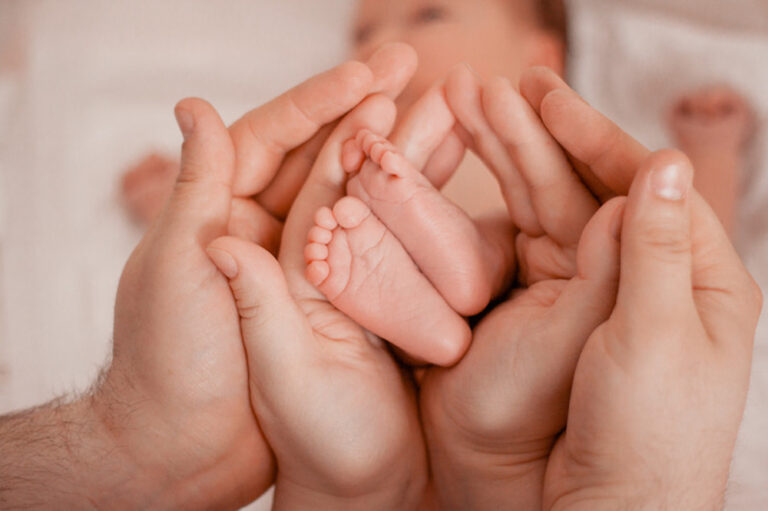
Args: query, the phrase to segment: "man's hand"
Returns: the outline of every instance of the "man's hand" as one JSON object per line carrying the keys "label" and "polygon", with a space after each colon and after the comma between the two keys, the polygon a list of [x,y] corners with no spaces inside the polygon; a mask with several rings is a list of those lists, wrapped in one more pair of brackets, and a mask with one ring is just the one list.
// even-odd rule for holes
{"label": "man's hand", "polygon": [[[251,409],[247,369],[237,310],[227,283],[206,254],[208,244],[234,229],[268,244],[274,237],[274,217],[260,205],[236,198],[267,190],[285,172],[311,164],[295,162],[311,155],[313,137],[323,137],[323,126],[332,123],[360,103],[369,93],[397,89],[403,78],[399,69],[413,69],[412,50],[395,44],[373,58],[370,65],[350,62],[312,79],[244,117],[230,132],[210,106],[199,100],[183,100],[175,111],[185,137],[181,171],[170,201],[129,260],[122,277],[116,306],[113,361],[93,393],[70,405],[45,407],[0,422],[2,445],[0,479],[13,472],[15,482],[1,495],[8,506],[30,503],[47,507],[237,508],[256,498],[273,482],[275,463]],[[292,191],[273,191],[273,199],[286,209],[292,201]],[[278,327],[276,340],[285,334]]]}

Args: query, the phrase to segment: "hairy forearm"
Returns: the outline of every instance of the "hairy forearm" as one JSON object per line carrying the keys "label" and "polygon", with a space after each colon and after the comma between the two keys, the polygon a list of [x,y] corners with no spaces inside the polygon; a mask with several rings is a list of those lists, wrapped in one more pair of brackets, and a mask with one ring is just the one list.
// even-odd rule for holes
{"label": "hairy forearm", "polygon": [[133,508],[155,502],[159,495],[147,474],[141,474],[121,453],[93,409],[90,395],[70,402],[56,401],[40,407],[0,418],[0,507],[7,509],[57,508],[61,509],[118,508]]}

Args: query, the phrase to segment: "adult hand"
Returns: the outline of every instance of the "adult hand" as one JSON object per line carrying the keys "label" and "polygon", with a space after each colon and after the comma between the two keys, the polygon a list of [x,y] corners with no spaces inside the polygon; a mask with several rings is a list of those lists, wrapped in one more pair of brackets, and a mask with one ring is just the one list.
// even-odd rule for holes
{"label": "adult hand", "polygon": [[[396,45],[375,57],[373,66],[350,62],[312,79],[247,115],[228,132],[213,109],[200,100],[185,100],[177,106],[177,116],[185,138],[180,176],[169,204],[129,260],[121,280],[116,309],[113,361],[93,399],[93,406],[120,453],[141,476],[145,502],[161,507],[238,507],[254,499],[274,481],[274,462],[251,409],[246,364],[236,308],[227,283],[205,253],[208,244],[229,231],[239,203],[232,197],[250,195],[300,163],[294,163],[312,152],[306,143],[326,125],[345,114],[372,91],[398,89],[403,75],[396,70],[413,68],[412,50]],[[261,232],[271,229],[267,218],[250,216],[248,228]],[[291,193],[278,194],[285,205],[291,201]],[[111,498],[133,498],[116,492]]]}
{"label": "adult hand", "polygon": [[[396,112],[392,100],[379,95],[369,97],[338,124],[319,154],[313,168],[288,217],[281,245],[279,263],[263,248],[241,239],[226,236],[212,243],[208,252],[228,279],[239,310],[242,334],[247,352],[252,406],[278,462],[275,501],[276,509],[328,508],[363,509],[410,509],[420,504],[427,478],[426,456],[412,384],[383,345],[374,341],[357,325],[334,307],[305,279],[304,247],[317,210],[332,205],[344,195],[346,175],[341,165],[341,145],[363,128],[387,135],[393,126]],[[393,87],[391,96],[400,91]]]}
{"label": "adult hand", "polygon": [[545,486],[545,506],[557,508],[579,505],[590,509],[615,508],[618,503],[643,508],[712,509],[721,507],[732,453],[746,398],[754,335],[762,301],[761,292],[740,261],[714,213],[692,187],[693,169],[681,153],[666,151],[650,155],[646,149],[589,106],[558,79],[544,70],[534,70],[523,83],[548,129],[584,170],[618,194],[632,181],[622,231],[621,278],[617,304],[611,318],[589,338],[576,371],[566,430],[552,453]]}
{"label": "adult hand", "polygon": [[549,451],[565,425],[570,386],[577,361],[585,340],[608,315],[614,302],[618,267],[618,242],[616,238],[621,202],[615,200],[598,211],[599,205],[572,170],[570,163],[529,104],[504,80],[494,80],[483,90],[477,78],[465,68],[457,68],[446,81],[446,94],[468,146],[482,158],[498,178],[513,221],[522,231],[517,236],[517,253],[522,285],[508,300],[495,308],[475,329],[473,343],[465,358],[454,368],[429,370],[423,382],[421,401],[437,493],[446,508],[540,508],[542,487]]}
{"label": "adult hand", "polygon": [[[436,454],[448,458],[446,463],[437,462],[433,469],[437,474],[440,466],[454,467],[445,472],[448,485],[443,484],[438,489],[449,487],[453,490],[452,499],[464,497],[475,505],[492,507],[502,501],[506,506],[539,503],[542,497],[543,469],[548,461],[549,449],[559,430],[550,428],[559,423],[564,424],[569,384],[585,338],[583,329],[577,336],[578,329],[565,329],[559,337],[547,336],[559,324],[564,326],[575,322],[585,325],[599,317],[600,312],[576,319],[564,309],[559,321],[555,316],[531,337],[539,342],[510,342],[505,322],[496,320],[502,313],[497,308],[479,328],[468,356],[452,371],[460,376],[464,365],[469,366],[486,341],[480,339],[504,337],[507,342],[497,342],[497,349],[490,350],[501,369],[492,372],[488,378],[476,378],[477,371],[467,371],[462,379],[457,375],[454,387],[460,394],[445,393],[448,403],[459,403],[448,416],[457,435],[443,437],[444,431],[452,431],[444,422],[435,428],[427,422],[427,431],[438,431],[438,435],[430,434],[430,450],[434,459]],[[552,74],[542,70],[534,70],[523,79],[522,89],[528,101],[541,116],[548,130],[565,149],[584,180],[592,184],[593,194],[606,199],[615,193],[626,193],[626,187],[641,166],[649,157],[648,151],[605,118],[590,108]],[[734,286],[719,288],[732,296],[736,303],[747,305],[740,314],[732,305],[719,315],[722,330],[731,330],[731,335],[739,333],[744,341],[751,343],[759,300],[755,294],[755,287],[733,253],[716,221],[704,222],[696,218],[708,216],[702,212],[708,210],[699,198],[694,198],[694,208],[702,211],[694,217],[693,226],[694,240],[701,240],[693,245],[693,273],[695,282],[698,269],[703,271],[706,266],[722,268],[720,273],[729,275]],[[720,448],[706,453],[718,468],[717,476],[709,479],[716,491],[724,486],[722,469],[727,470],[727,461],[743,405],[748,365],[741,360],[721,364],[718,370],[727,372],[735,383],[728,389],[732,396],[737,397],[735,406],[723,411],[714,406],[698,416],[702,423],[722,421],[727,425]],[[562,480],[572,483],[565,489],[579,495],[601,496],[600,488],[583,488],[583,492],[578,492],[578,484],[584,484],[594,472],[581,469],[579,483],[575,482],[568,470],[574,467],[564,463],[565,469],[548,472],[546,496],[548,506],[562,502],[557,499],[564,494]],[[694,293],[689,286],[690,303],[695,303],[700,316],[714,314],[714,307],[700,308],[711,301],[722,305],[722,301],[713,299],[719,292],[713,291]],[[605,382],[601,379],[603,359],[583,374],[593,386],[584,385],[591,390]],[[626,316],[636,315],[638,319],[632,325],[646,324],[654,320],[652,314],[642,317],[643,305],[635,302],[635,307],[628,309]],[[588,416],[592,425],[599,425],[603,417],[614,413],[609,405],[596,412],[593,405]],[[676,414],[682,420],[689,411],[683,399],[667,410],[670,418]],[[637,357],[637,367],[644,363],[645,373],[651,375],[661,367],[652,365],[660,360]],[[671,332],[688,320],[666,317],[660,319]],[[612,266],[612,258],[595,252],[593,264]],[[582,401],[571,400],[571,413],[586,402],[595,404],[585,390]],[[482,474],[480,478],[466,478],[463,487],[455,482],[461,481],[462,469],[470,469],[468,473]],[[616,440],[627,434],[627,424],[615,424]],[[641,393],[649,383],[630,380],[632,390]],[[646,232],[646,242],[653,246],[655,236],[664,232],[651,229]],[[544,374],[532,379],[537,366],[552,371],[548,382]],[[583,452],[592,452],[593,443],[576,441]],[[728,249],[716,255],[709,248],[721,242]],[[690,446],[689,437],[679,434],[675,438],[681,446]],[[637,422],[637,430],[654,431],[653,425]],[[493,123],[499,134],[504,137],[505,128],[498,119]],[[679,382],[670,382],[671,386],[685,385],[687,375],[679,373]],[[529,436],[538,421],[543,437]],[[682,392],[680,396],[696,399],[691,387],[684,387],[688,393]],[[676,361],[684,366],[687,360],[678,349]],[[658,396],[658,387],[654,394],[647,393],[649,406]],[[437,409],[450,410],[445,401],[433,400],[438,403]],[[632,461],[626,458],[613,464],[612,469],[619,471],[621,463]],[[562,444],[566,445],[572,426],[570,420]],[[630,444],[637,452],[654,446]],[[512,117],[511,124],[526,121],[518,115]],[[518,152],[530,143],[530,138],[524,144],[515,146]],[[629,485],[636,473],[627,475],[625,484]],[[467,395],[465,389],[474,385],[476,392]],[[582,240],[582,246],[590,236],[588,227]],[[503,307],[513,308],[517,297]],[[487,113],[503,111],[497,105]],[[631,291],[630,284],[622,282],[622,288]],[[523,368],[517,372],[515,362],[519,360]],[[648,442],[652,439],[647,436],[637,441]],[[542,284],[538,284],[524,293],[530,293]],[[527,178],[524,161],[520,168]],[[719,383],[718,378],[712,378],[713,387]],[[552,174],[544,167],[543,177]],[[453,378],[447,374],[441,379],[449,381]],[[425,389],[423,403],[429,404]],[[495,492],[501,499],[488,498]],[[670,475],[657,473],[662,480]],[[613,399],[611,406],[623,404]],[[441,415],[425,413],[427,418]],[[535,198],[537,186],[531,188]],[[604,223],[602,230],[606,231],[609,224]],[[541,145],[541,154],[548,154]],[[600,215],[593,221],[598,225]],[[677,486],[684,486],[679,478]],[[485,472],[476,472],[480,466]],[[618,499],[608,506],[617,505]],[[702,260],[701,265],[696,264],[697,259]],[[567,295],[561,293],[559,301]],[[739,323],[747,325],[739,329]],[[667,461],[659,460],[661,466]],[[522,492],[512,490],[524,488]],[[580,256],[579,268],[583,260]],[[525,360],[533,361],[526,365]]]}

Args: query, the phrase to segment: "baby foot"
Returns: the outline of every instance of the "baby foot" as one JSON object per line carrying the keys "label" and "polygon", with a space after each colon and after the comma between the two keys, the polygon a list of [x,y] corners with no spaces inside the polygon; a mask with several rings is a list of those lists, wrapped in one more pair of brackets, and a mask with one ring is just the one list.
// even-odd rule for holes
{"label": "baby foot", "polygon": [[670,118],[670,125],[679,147],[688,155],[696,169],[694,186],[712,207],[727,230],[732,233],[736,224],[736,213],[747,145],[755,132],[755,118],[746,100],[736,92],[726,87],[712,87],[683,97],[673,109]]}
{"label": "baby foot", "polygon": [[370,331],[392,343],[416,359],[439,365],[448,366],[457,362],[467,349],[472,336],[467,323],[452,309],[419,271],[400,243],[386,228],[363,202],[353,197],[344,197],[332,209],[322,207],[315,216],[315,225],[310,231],[305,252],[307,279],[321,291],[333,305]]}
{"label": "baby foot", "polygon": [[740,94],[725,86],[717,86],[704,89],[682,97],[674,106],[671,112],[669,123],[678,144],[683,151],[693,153],[718,151],[739,152],[743,150],[753,135],[755,127],[754,116],[747,102]]}
{"label": "baby foot", "polygon": [[446,198],[387,140],[369,131],[362,130],[354,140],[348,141],[344,148],[343,165],[348,172],[355,173],[348,182],[347,191],[349,195],[361,199],[401,243],[412,259],[454,310],[465,316],[477,314],[485,308],[504,280],[503,258],[496,247],[488,242],[465,212]]}

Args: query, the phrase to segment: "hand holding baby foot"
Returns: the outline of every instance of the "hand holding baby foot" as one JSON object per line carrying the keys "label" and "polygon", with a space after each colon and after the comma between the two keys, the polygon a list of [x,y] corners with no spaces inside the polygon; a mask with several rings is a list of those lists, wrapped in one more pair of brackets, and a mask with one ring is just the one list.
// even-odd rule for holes
{"label": "hand holding baby foot", "polygon": [[[606,312],[596,310],[612,302],[607,294],[584,294],[581,307],[595,307],[588,316],[579,317],[579,303],[561,309],[560,318],[532,331],[536,343],[517,342],[520,347],[507,357],[508,343],[499,343],[485,362],[451,383],[452,378],[482,355],[486,340],[509,332],[502,322],[494,327],[496,309],[478,328],[469,353],[455,369],[437,370],[426,376],[421,400],[437,491],[447,506],[495,509],[503,506],[612,509],[632,503],[638,507],[696,509],[717,508],[726,482],[729,460],[742,411],[749,371],[750,348],[761,301],[759,291],[739,261],[712,213],[693,190],[686,194],[692,174],[688,163],[677,154],[662,153],[651,158],[648,150],[592,109],[551,73],[535,70],[524,80],[529,103],[540,112],[547,129],[568,152],[595,195],[623,193],[639,169],[642,169],[633,187],[622,236],[622,279],[619,304],[608,322],[591,335],[580,359],[559,348],[585,345],[571,328],[559,331],[559,336],[547,336],[547,325],[570,324],[584,327]],[[605,212],[620,205],[615,200],[604,206],[584,231],[578,254],[579,275],[566,288],[591,273],[582,268],[616,265],[616,251],[609,258],[604,250],[587,250],[617,228]],[[546,435],[547,427],[560,423],[566,426],[553,451],[554,431],[548,443],[545,438],[526,435],[529,410]],[[489,367],[501,367],[486,380],[485,388],[468,396],[460,393]],[[531,372],[535,374],[536,365],[558,369],[549,373],[556,382],[551,387],[545,379],[524,379]],[[566,424],[563,423],[569,399],[551,399],[559,393],[568,393],[571,380],[560,375],[576,375]],[[521,361],[522,384],[516,385],[514,365],[520,359],[535,369],[528,372]],[[496,310],[511,312],[518,297]],[[681,349],[681,346],[709,339],[706,345]],[[707,466],[708,470],[691,472],[690,466]],[[481,403],[475,411],[461,402]],[[558,300],[565,304],[568,292],[560,293]],[[666,382],[659,391],[656,378],[664,378]],[[657,399],[675,389],[672,399]],[[669,296],[668,304],[658,305],[659,298]],[[602,293],[610,293],[605,279]],[[440,391],[452,383],[451,392]]]}
{"label": "hand holding baby foot", "polygon": [[[326,300],[305,277],[305,254],[314,258],[327,257],[329,263],[369,244],[369,213],[363,205],[343,198],[346,174],[341,167],[342,143],[363,128],[386,134],[394,121],[395,108],[390,99],[378,95],[367,98],[336,127],[324,146],[286,222],[279,263],[259,247],[233,238],[220,239],[211,245],[214,252],[226,254],[220,267],[227,274],[238,304],[249,365],[252,406],[277,461],[275,509],[412,509],[420,503],[427,476],[426,459],[412,383],[401,371],[386,348]],[[306,237],[309,231],[317,242],[305,251]],[[313,218],[319,209],[318,223],[325,228],[313,227]],[[312,281],[324,275],[308,272]],[[329,287],[336,277],[329,269]]]}
{"label": "hand holding baby foot", "polygon": [[[481,92],[476,78],[469,72],[456,72],[447,84],[450,99],[465,129],[473,135],[470,143],[492,167],[502,186],[523,180],[527,203],[535,217],[521,222],[522,233],[518,237],[518,261],[528,288],[515,291],[510,300],[496,307],[475,329],[473,343],[465,358],[455,368],[430,370],[423,383],[421,402],[437,491],[444,506],[458,509],[466,507],[488,509],[503,507],[535,508],[541,505],[543,479],[551,446],[565,425],[570,385],[581,349],[588,336],[608,315],[614,300],[618,268],[618,242],[613,232],[622,202],[613,200],[596,214],[598,203],[581,183],[566,158],[527,102],[504,81],[494,81]],[[525,213],[517,204],[509,204],[512,218]],[[519,197],[521,190],[504,190],[506,198]]]}
{"label": "hand holding baby foot", "polygon": [[[364,327],[403,350],[411,359],[447,366],[454,364],[465,352],[470,339],[469,327],[461,317],[479,313],[505,286],[514,266],[511,262],[511,232],[497,224],[477,224],[439,192],[425,176],[391,142],[365,129],[345,144],[342,160],[346,171],[352,174],[346,187],[350,197],[339,202],[334,208],[319,211],[306,250],[308,278],[337,306]],[[445,102],[442,87],[435,87],[417,104],[393,137],[406,147],[414,132],[425,143],[419,147],[410,146],[411,157],[422,166],[431,159],[455,124],[455,118]]]}
{"label": "hand holding baby foot", "polygon": [[761,306],[760,290],[744,268],[711,209],[692,189],[693,170],[685,156],[675,151],[659,151],[644,161],[630,192],[623,221],[620,282],[617,303],[611,317],[591,335],[580,358],[574,379],[567,426],[551,453],[545,481],[544,504],[546,509],[587,509],[592,510],[624,508],[697,510],[722,508],[735,441],[744,408],[749,379],[753,338]]}

